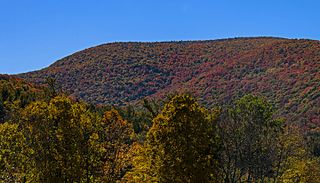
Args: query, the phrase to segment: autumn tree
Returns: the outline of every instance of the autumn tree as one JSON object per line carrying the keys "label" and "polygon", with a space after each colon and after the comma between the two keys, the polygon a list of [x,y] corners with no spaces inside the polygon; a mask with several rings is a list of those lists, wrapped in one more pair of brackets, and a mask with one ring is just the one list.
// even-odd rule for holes
{"label": "autumn tree", "polygon": [[0,182],[22,182],[27,179],[29,180],[33,180],[33,172],[32,174],[33,169],[32,164],[29,160],[29,157],[34,155],[33,154],[32,150],[28,148],[26,142],[26,138],[18,128],[18,124],[11,124],[7,122],[0,125]]}
{"label": "autumn tree", "polygon": [[89,106],[80,102],[73,102],[70,98],[63,96],[58,96],[48,101],[40,101],[32,103],[23,110],[21,114],[20,124],[28,146],[35,153],[30,157],[35,166],[35,173],[38,178],[37,181],[42,182],[114,182],[121,179],[130,166],[130,157],[128,152],[132,143],[133,131],[132,125],[123,119],[115,109],[106,112],[103,117],[91,111]]}
{"label": "autumn tree", "polygon": [[320,181],[320,162],[318,158],[312,154],[314,153],[313,149],[309,150],[303,134],[302,134],[300,129],[296,126],[292,125],[288,125],[283,129],[283,133],[278,140],[279,153],[278,154],[279,159],[275,169],[276,171],[276,175],[274,178],[274,182],[281,182],[285,183],[289,182],[310,183],[316,183]]}
{"label": "autumn tree", "polygon": [[153,121],[153,125],[147,135],[146,141],[144,145],[135,147],[138,154],[134,159],[133,163],[134,167],[132,172],[127,175],[131,181],[150,182],[154,181],[159,182],[208,182],[215,179],[216,171],[216,157],[218,148],[219,140],[217,136],[215,127],[216,123],[217,115],[213,115],[209,117],[208,112],[197,103],[193,98],[188,95],[179,95],[172,98],[164,107],[162,111]]}
{"label": "autumn tree", "polygon": [[131,166],[129,153],[130,147],[132,143],[132,139],[134,134],[132,126],[133,125],[122,119],[117,110],[113,109],[106,112],[101,122],[100,130],[98,132],[100,144],[100,148],[102,148],[103,152],[103,156],[102,158],[104,163],[103,168],[104,176],[103,180],[107,182],[115,182],[121,179],[129,168]]}
{"label": "autumn tree", "polygon": [[23,128],[29,146],[34,152],[32,158],[35,163],[35,167],[39,177],[39,182],[79,182],[85,180],[91,180],[95,173],[93,170],[94,162],[95,158],[89,143],[92,138],[93,132],[97,120],[95,115],[89,112],[84,104],[72,102],[68,97],[59,96],[48,102],[35,102],[28,106],[22,113],[20,124]]}

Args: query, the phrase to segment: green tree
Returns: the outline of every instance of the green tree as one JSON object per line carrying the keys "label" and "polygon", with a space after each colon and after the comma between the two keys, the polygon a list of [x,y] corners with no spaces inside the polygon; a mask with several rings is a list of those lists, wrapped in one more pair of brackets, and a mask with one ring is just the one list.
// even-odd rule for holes
{"label": "green tree", "polygon": [[164,107],[161,113],[153,120],[153,124],[147,135],[146,141],[143,146],[134,146],[138,154],[134,159],[133,166],[134,164],[133,172],[129,173],[127,178],[133,181],[150,182],[154,181],[161,182],[208,182],[216,178],[216,156],[219,145],[215,127],[216,123],[217,115],[209,116],[207,111],[203,108],[191,97],[187,95],[179,95],[172,98]]}
{"label": "green tree", "polygon": [[320,127],[315,127],[315,128],[308,130],[307,134],[306,135],[306,136],[308,140],[308,145],[311,150],[313,155],[317,157],[320,157]]}
{"label": "green tree", "polygon": [[55,97],[59,95],[59,93],[61,93],[59,88],[58,87],[56,79],[51,77],[47,77],[45,82],[46,82],[47,87],[45,89],[46,96],[50,99]]}
{"label": "green tree", "polygon": [[277,119],[273,119],[273,106],[263,98],[251,95],[247,95],[238,100],[231,108],[226,110],[222,116],[219,125],[219,131],[223,146],[223,150],[220,157],[220,163],[224,182],[237,182],[246,181],[248,182],[259,181],[263,182],[274,176],[274,164],[278,157],[277,139],[279,139],[283,120]]}
{"label": "green tree", "polygon": [[0,123],[4,121],[5,115],[5,111],[3,102],[1,96],[0,99]]}

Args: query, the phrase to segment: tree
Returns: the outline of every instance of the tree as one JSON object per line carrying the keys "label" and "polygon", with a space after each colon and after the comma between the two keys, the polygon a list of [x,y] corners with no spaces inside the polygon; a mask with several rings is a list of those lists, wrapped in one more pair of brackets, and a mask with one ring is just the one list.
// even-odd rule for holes
{"label": "tree", "polygon": [[58,87],[57,83],[55,78],[49,77],[47,77],[45,83],[46,81],[47,87],[46,89],[45,87],[45,92],[47,97],[49,97],[49,99],[53,98],[59,95],[59,93],[61,93],[59,88]]}
{"label": "tree", "polygon": [[17,124],[11,124],[7,122],[0,125],[0,182],[22,182],[27,179],[29,180],[33,179],[32,167],[32,163],[29,161],[29,157],[33,155],[32,150],[28,148],[26,143],[26,139],[19,129]]}
{"label": "tree", "polygon": [[170,100],[164,107],[162,111],[153,121],[153,125],[147,135],[145,144],[141,146],[138,145],[134,146],[137,150],[138,154],[134,159],[133,165],[134,165],[133,171],[129,173],[127,179],[134,181],[142,181],[149,182],[153,181],[168,182],[207,182],[216,178],[216,163],[217,153],[219,146],[219,141],[217,136],[215,127],[216,123],[217,115],[209,116],[208,112],[197,103],[193,98],[188,95],[177,95]]}
{"label": "tree", "polygon": [[152,100],[144,99],[143,102],[143,107],[148,110],[153,118],[154,118],[159,114],[160,108],[159,104],[154,100]]}
{"label": "tree", "polygon": [[35,102],[31,104],[22,111],[20,124],[23,130],[28,146],[35,152],[31,158],[34,163],[39,182],[99,182],[103,181],[110,182],[114,182],[121,179],[131,164],[130,163],[128,153],[132,143],[133,131],[132,125],[123,119],[115,109],[106,112],[103,118],[96,114],[90,111],[89,106],[79,102],[75,102],[64,96],[58,96],[47,102]]}
{"label": "tree", "polygon": [[223,150],[220,157],[220,163],[224,182],[238,182],[245,181],[249,182],[258,181],[263,181],[274,176],[274,163],[277,158],[278,149],[277,148],[277,140],[280,134],[283,120],[277,119],[273,119],[273,109],[271,104],[264,99],[253,95],[247,95],[235,102],[235,103],[231,108],[226,110],[222,116],[219,125],[219,130],[223,146]]}
{"label": "tree", "polygon": [[150,100],[144,99],[143,102],[142,106],[135,106],[129,105],[125,108],[117,108],[117,109],[123,118],[132,124],[134,131],[136,134],[136,140],[142,142],[145,140],[146,134],[150,128],[151,127],[153,118],[159,114],[160,110],[161,109],[159,104],[160,102],[154,100]]}
{"label": "tree", "polygon": [[35,166],[40,182],[72,182],[89,181],[98,174],[94,170],[94,168],[97,157],[90,145],[90,140],[94,139],[94,133],[95,125],[98,120],[95,114],[89,112],[84,104],[72,102],[69,98],[63,96],[59,96],[47,102],[34,102],[23,110],[20,124],[24,130],[24,134],[27,139],[27,143],[34,152],[32,158],[35,163]]}
{"label": "tree", "polygon": [[319,182],[320,178],[320,163],[318,158],[313,155],[313,148],[309,152],[304,137],[297,126],[287,125],[284,129],[282,134],[278,141],[278,145],[280,149],[278,154],[279,160],[276,167],[277,176],[275,176],[275,182],[282,182],[286,183],[286,182],[309,183],[315,183]]}
{"label": "tree", "polygon": [[129,153],[130,147],[132,143],[132,139],[134,134],[132,124],[122,119],[117,110],[113,109],[106,112],[102,121],[99,133],[100,138],[101,142],[101,146],[103,149],[103,160],[104,164],[103,168],[104,174],[104,181],[109,182],[115,182],[121,179],[129,168],[131,166],[130,161]]}
{"label": "tree", "polygon": [[313,156],[318,157],[320,157],[320,128],[318,127],[311,129],[307,132],[308,145],[312,152]]}
{"label": "tree", "polygon": [[3,102],[1,96],[0,98],[0,122],[1,124],[4,120],[5,116],[5,111]]}

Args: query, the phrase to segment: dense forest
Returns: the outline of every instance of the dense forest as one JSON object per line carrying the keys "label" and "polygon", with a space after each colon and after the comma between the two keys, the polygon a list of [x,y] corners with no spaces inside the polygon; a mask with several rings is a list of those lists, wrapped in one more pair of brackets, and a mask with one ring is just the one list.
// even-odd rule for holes
{"label": "dense forest", "polygon": [[281,110],[269,97],[250,93],[244,93],[235,97],[231,102],[216,104],[209,107],[200,103],[201,99],[194,95],[183,92],[165,96],[161,99],[144,99],[136,105],[98,105],[85,102],[63,91],[55,79],[47,78],[44,85],[35,85],[11,76],[0,75],[0,182],[137,182],[212,182],[216,183],[265,182],[315,183],[320,181],[320,130],[316,128],[303,128],[286,116],[282,116],[276,111]]}
{"label": "dense forest", "polygon": [[161,99],[169,93],[180,91],[189,92],[198,99],[201,104],[208,108],[223,104],[230,104],[235,100],[247,93],[262,94],[273,102],[278,110],[275,115],[282,116],[307,128],[317,128],[320,123],[320,42],[315,40],[273,38],[267,37],[257,38],[243,38],[201,41],[160,42],[150,43],[129,42],[105,44],[78,52],[56,62],[47,68],[37,71],[16,75],[33,83],[44,83],[47,77],[55,78],[61,89],[72,96],[94,104],[110,104],[122,106],[136,103],[146,97]]}

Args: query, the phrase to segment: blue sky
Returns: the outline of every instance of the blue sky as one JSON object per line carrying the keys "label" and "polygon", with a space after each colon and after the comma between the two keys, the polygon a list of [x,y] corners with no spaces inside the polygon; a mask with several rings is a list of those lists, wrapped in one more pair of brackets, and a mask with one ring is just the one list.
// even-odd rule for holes
{"label": "blue sky", "polygon": [[40,69],[50,65],[55,61],[77,51],[103,43],[119,41],[157,41],[180,40],[200,40],[250,36],[271,36],[291,38],[297,38],[320,39],[320,0],[192,0],[69,0],[0,0],[0,73],[20,73]]}

